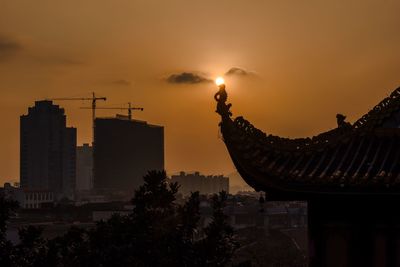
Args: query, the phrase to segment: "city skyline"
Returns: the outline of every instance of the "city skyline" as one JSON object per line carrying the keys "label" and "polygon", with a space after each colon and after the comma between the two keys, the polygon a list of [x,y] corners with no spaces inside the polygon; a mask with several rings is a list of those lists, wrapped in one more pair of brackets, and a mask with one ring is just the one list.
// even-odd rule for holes
{"label": "city skyline", "polygon": [[[134,117],[165,126],[166,169],[170,173],[197,170],[203,173],[226,174],[233,172],[234,168],[219,136],[213,96],[217,89],[210,80],[225,73],[230,102],[234,104],[234,115],[244,115],[265,132],[289,137],[308,136],[336,127],[335,113],[344,113],[351,123],[400,85],[397,75],[400,70],[400,60],[398,27],[400,19],[397,15],[400,4],[393,2],[364,1],[311,3],[271,2],[255,1],[250,4],[242,1],[163,2],[151,1],[144,3],[138,1],[122,2],[116,5],[101,1],[55,3],[50,1],[35,2],[23,1],[4,1],[0,6],[0,90],[1,118],[6,130],[0,135],[1,155],[0,182],[19,180],[19,118],[34,101],[46,98],[88,96],[92,90],[108,99],[104,106],[129,102],[145,108],[144,113],[133,113]],[[91,112],[78,109],[90,103],[79,102],[54,102],[67,110],[68,126],[78,127],[78,145],[91,142]],[[109,116],[115,113],[98,110],[98,117]]]}

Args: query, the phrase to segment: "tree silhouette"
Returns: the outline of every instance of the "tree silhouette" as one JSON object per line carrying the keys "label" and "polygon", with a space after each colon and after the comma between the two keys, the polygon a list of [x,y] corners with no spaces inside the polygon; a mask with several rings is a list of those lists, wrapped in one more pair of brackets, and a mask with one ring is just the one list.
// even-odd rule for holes
{"label": "tree silhouette", "polygon": [[46,260],[47,251],[47,247],[46,240],[41,236],[43,228],[31,226],[27,226],[19,230],[20,243],[14,247],[13,256],[14,266],[45,266]]}
{"label": "tree silhouette", "polygon": [[17,202],[9,200],[0,195],[0,266],[11,266],[12,262],[13,246],[11,242],[6,239],[7,222],[11,215],[13,215],[15,211],[18,206]]}
{"label": "tree silhouette", "polygon": [[[227,196],[225,192],[213,197],[212,201],[213,211],[212,222],[204,229],[199,229],[200,212],[199,207],[200,200],[198,192],[192,194],[182,206],[175,203],[179,186],[174,183],[168,183],[167,176],[164,171],[151,171],[144,178],[144,184],[136,191],[132,200],[134,207],[129,216],[113,215],[109,220],[98,222],[95,227],[87,230],[74,227],[69,229],[67,233],[51,240],[46,240],[41,237],[41,229],[30,226],[19,231],[21,243],[16,246],[6,242],[4,237],[5,227],[1,228],[6,249],[2,251],[8,261],[0,261],[0,266],[224,266],[229,263],[237,246],[234,241],[232,228],[228,224],[223,209]],[[1,205],[1,226],[5,224],[12,209],[7,209]],[[199,237],[199,230],[206,234]]]}
{"label": "tree silhouette", "polygon": [[202,246],[204,256],[200,258],[206,259],[206,262],[203,262],[203,266],[225,266],[229,262],[238,246],[233,237],[233,229],[227,222],[227,216],[224,214],[223,209],[225,206],[225,202],[227,198],[227,193],[223,191],[218,195],[214,195],[212,199],[213,213],[213,219],[211,223],[205,228],[206,238],[200,242]]}

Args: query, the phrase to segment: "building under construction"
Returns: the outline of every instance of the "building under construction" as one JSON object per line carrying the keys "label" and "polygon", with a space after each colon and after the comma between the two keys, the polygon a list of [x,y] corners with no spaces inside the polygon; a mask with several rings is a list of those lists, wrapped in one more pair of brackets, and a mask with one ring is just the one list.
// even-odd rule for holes
{"label": "building under construction", "polygon": [[144,121],[134,120],[124,117],[118,116],[115,118],[95,118],[94,153],[94,188],[97,192],[108,193],[120,193],[132,195],[133,191],[143,183],[142,177],[150,170],[164,170],[164,128],[161,126],[151,125]]}

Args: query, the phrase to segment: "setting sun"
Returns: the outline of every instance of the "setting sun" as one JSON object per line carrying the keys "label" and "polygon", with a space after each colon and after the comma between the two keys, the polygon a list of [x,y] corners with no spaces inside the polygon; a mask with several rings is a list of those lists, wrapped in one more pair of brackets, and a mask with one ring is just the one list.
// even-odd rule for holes
{"label": "setting sun", "polygon": [[219,86],[225,83],[224,79],[221,77],[217,77],[215,81],[216,85]]}

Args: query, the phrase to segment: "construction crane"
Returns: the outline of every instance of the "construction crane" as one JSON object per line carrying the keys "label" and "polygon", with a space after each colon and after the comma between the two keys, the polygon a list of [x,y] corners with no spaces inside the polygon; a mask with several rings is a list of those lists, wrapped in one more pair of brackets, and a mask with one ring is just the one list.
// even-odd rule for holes
{"label": "construction crane", "polygon": [[93,97],[80,97],[62,98],[52,98],[47,100],[61,101],[68,100],[73,100],[88,101],[88,100],[92,101],[92,105],[91,105],[90,109],[92,109],[92,139],[94,144],[94,133],[96,113],[95,114],[96,107],[97,109],[96,104],[98,100],[106,101],[106,97],[97,97],[93,91],[92,96]]}
{"label": "construction crane", "polygon": [[[129,102],[128,105],[128,107],[97,107],[97,109],[102,109],[119,110],[128,110],[128,119],[131,120],[132,120],[132,110],[138,110],[142,111],[145,109],[141,107],[133,107],[131,106],[131,102]],[[81,107],[81,109],[90,109],[90,107]]]}

